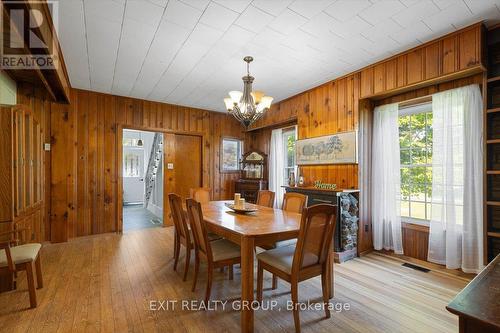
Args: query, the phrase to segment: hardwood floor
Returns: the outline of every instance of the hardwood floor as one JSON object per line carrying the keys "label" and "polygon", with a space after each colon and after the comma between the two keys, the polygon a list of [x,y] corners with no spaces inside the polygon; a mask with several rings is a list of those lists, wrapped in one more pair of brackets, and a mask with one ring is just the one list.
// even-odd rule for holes
{"label": "hardwood floor", "polygon": [[[45,287],[38,291],[39,307],[30,311],[25,274],[20,274],[18,291],[0,294],[0,332],[59,332],[80,331],[121,332],[126,331],[196,332],[200,331],[239,332],[240,314],[228,304],[238,299],[240,292],[240,271],[236,267],[233,281],[228,280],[227,273],[215,272],[211,300],[228,300],[225,310],[211,311],[190,311],[181,309],[181,300],[202,300],[206,281],[206,266],[202,264],[196,292],[191,292],[193,262],[186,282],[182,282],[182,269],[173,272],[173,228],[154,228],[130,232],[123,235],[107,234],[78,238],[66,243],[45,245],[42,250],[42,261]],[[458,332],[458,319],[445,310],[445,306],[468,282],[467,278],[436,272],[423,273],[401,266],[401,260],[382,254],[373,253],[335,266],[335,296],[331,302],[335,304],[349,305],[351,309],[333,313],[331,319],[325,320],[323,310],[305,310],[300,313],[303,332]],[[289,285],[280,280],[278,290],[270,291],[271,276],[266,273],[264,284],[264,300],[275,301],[281,309],[255,311],[255,327],[257,332],[294,332],[292,312],[286,309],[286,303],[290,300]],[[316,278],[299,285],[299,300],[321,302],[320,278]],[[179,300],[174,310],[149,311],[150,301]]]}

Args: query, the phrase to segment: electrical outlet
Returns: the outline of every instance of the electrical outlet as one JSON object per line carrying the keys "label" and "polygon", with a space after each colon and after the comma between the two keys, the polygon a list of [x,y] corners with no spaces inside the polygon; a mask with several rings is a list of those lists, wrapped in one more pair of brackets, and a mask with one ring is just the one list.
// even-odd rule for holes
{"label": "electrical outlet", "polygon": [[46,151],[50,151],[51,149],[51,144],[49,143],[44,143],[44,150]]}
{"label": "electrical outlet", "polygon": [[172,163],[168,163],[167,165],[167,169],[172,170],[174,169],[174,164]]}
{"label": "electrical outlet", "polygon": [[369,231],[369,228],[367,224],[365,224],[364,227],[364,231],[367,232]]}

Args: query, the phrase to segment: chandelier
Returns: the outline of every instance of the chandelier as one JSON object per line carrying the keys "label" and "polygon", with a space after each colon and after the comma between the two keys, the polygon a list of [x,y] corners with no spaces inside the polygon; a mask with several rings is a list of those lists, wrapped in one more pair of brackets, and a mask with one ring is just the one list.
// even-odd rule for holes
{"label": "chandelier", "polygon": [[231,114],[241,123],[247,128],[249,126],[257,120],[270,108],[273,98],[268,96],[265,96],[263,92],[259,91],[252,92],[252,84],[254,80],[254,76],[250,76],[249,69],[249,64],[253,61],[253,57],[247,56],[243,59],[247,64],[247,75],[242,78],[244,85],[243,92],[239,91],[229,91],[229,98],[225,98],[224,101],[227,111]]}

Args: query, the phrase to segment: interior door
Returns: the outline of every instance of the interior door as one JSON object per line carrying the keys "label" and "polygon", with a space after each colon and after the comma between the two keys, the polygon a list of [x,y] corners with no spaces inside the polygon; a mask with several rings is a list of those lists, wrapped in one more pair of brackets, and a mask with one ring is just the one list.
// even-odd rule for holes
{"label": "interior door", "polygon": [[167,207],[166,216],[164,220],[164,225],[170,225],[172,224],[168,202],[168,193],[175,193],[180,195],[183,201],[189,196],[189,188],[202,187],[202,140],[201,136],[173,134],[165,134],[164,141],[164,170],[165,174],[164,179],[164,207]]}

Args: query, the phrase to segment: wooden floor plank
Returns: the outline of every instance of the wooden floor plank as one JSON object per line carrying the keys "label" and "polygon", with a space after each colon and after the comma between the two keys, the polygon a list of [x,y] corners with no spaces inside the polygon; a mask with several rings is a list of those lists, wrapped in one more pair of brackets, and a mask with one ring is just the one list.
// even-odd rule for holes
{"label": "wooden floor plank", "polygon": [[[234,280],[229,281],[227,272],[215,271],[211,299],[227,301],[226,308],[215,311],[192,310],[182,309],[180,301],[195,301],[203,299],[206,280],[206,267],[202,264],[196,291],[191,293],[194,257],[191,262],[187,282],[182,281],[184,265],[184,248],[181,253],[180,264],[177,272],[173,272],[173,228],[152,228],[122,234],[107,234],[77,238],[62,244],[45,244],[42,250],[45,287],[37,292],[39,306],[30,310],[25,276],[20,273],[18,290],[0,294],[0,331],[19,332],[188,332],[214,331],[227,332],[239,332],[240,312],[230,307],[239,301],[241,278],[239,267],[235,267]],[[331,302],[336,305],[348,305],[351,309],[338,312],[332,311],[331,319],[324,319],[324,310],[305,310],[300,312],[303,332],[457,332],[458,320],[443,308],[469,280],[465,277],[433,271],[425,273],[402,267],[400,259],[377,253],[372,254],[335,266],[335,296]],[[266,273],[264,284],[264,301],[276,301],[279,308],[267,311],[259,310],[255,312],[256,332],[293,332],[293,317],[286,307],[290,297],[289,284],[279,280],[278,290],[271,290],[271,275]],[[321,303],[321,283],[319,277],[299,284],[299,301]],[[150,301],[177,300],[176,309],[150,311]]]}

